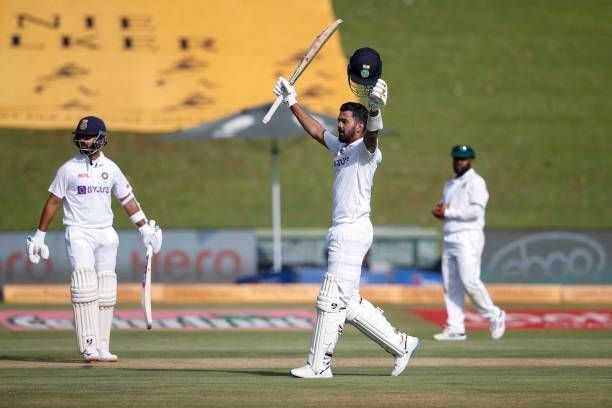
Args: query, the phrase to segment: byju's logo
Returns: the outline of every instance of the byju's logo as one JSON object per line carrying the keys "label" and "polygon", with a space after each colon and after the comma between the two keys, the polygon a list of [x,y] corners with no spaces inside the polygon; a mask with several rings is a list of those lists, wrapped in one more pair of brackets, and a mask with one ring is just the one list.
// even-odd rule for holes
{"label": "byju's logo", "polygon": [[110,186],[77,186],[77,194],[82,195],[82,194],[95,193],[110,194],[111,190]]}
{"label": "byju's logo", "polygon": [[529,235],[511,242],[498,250],[492,257],[486,268],[490,275],[507,282],[586,282],[593,281],[602,274],[606,265],[606,253],[600,243],[584,234],[557,232],[549,232]]}

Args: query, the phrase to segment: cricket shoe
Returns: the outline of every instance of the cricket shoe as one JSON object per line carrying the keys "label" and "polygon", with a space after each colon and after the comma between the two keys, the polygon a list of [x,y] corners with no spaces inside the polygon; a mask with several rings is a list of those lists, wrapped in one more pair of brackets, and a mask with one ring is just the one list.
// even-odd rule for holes
{"label": "cricket shoe", "polygon": [[89,347],[86,347],[82,354],[83,361],[86,362],[93,362],[98,361],[99,355],[98,351],[93,347],[91,346],[87,346]]}
{"label": "cricket shoe", "polygon": [[498,317],[490,322],[490,328],[491,338],[495,340],[500,339],[504,335],[506,327],[506,315],[505,311],[501,310],[500,309],[500,313]]}
{"label": "cricket shoe", "polygon": [[295,377],[307,379],[330,378],[334,377],[331,370],[331,366],[328,367],[320,373],[315,373],[309,363],[304,366],[297,368],[291,370],[291,374]]}
{"label": "cricket shoe", "polygon": [[119,360],[118,359],[117,355],[111,353],[107,350],[97,350],[99,351],[99,355],[97,361],[102,362],[116,362]]}
{"label": "cricket shoe", "polygon": [[467,339],[467,337],[465,333],[452,332],[447,326],[441,333],[438,333],[433,336],[434,340],[441,341],[463,341]]}
{"label": "cricket shoe", "polygon": [[419,339],[416,337],[408,336],[406,333],[401,336],[404,337],[404,343],[405,353],[403,356],[395,358],[395,365],[391,373],[392,376],[399,376],[406,368],[411,358],[416,352],[419,345]]}

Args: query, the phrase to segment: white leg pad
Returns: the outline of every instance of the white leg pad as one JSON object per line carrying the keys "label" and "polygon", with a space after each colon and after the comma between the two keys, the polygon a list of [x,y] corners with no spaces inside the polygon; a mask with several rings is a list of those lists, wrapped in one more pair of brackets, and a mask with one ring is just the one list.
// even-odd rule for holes
{"label": "white leg pad", "polygon": [[82,354],[87,347],[97,349],[98,327],[98,283],[96,274],[93,269],[85,268],[78,268],[72,273],[71,280],[71,296],[73,307],[78,348]]}
{"label": "white leg pad", "polygon": [[308,362],[315,374],[320,374],[329,368],[335,347],[343,330],[346,313],[346,309],[340,308],[339,291],[337,282],[330,274],[326,274],[316,302],[317,312],[317,318],[311,343],[310,351],[308,357]]}
{"label": "white leg pad", "polygon": [[109,351],[111,329],[113,317],[114,307],[116,303],[117,291],[117,277],[115,273],[111,271],[98,272],[98,289],[99,297],[98,301],[99,311],[99,326],[98,349],[101,351]]}
{"label": "white leg pad", "polygon": [[372,340],[378,344],[389,353],[396,357],[401,357],[407,352],[404,344],[406,336],[391,325],[386,318],[382,309],[376,307],[364,298],[361,302],[353,301],[349,303],[346,317],[347,321]]}

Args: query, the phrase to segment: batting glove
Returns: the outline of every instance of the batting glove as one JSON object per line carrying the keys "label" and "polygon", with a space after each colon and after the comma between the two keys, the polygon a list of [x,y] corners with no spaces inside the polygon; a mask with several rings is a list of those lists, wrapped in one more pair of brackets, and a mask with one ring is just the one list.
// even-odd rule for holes
{"label": "batting glove", "polygon": [[161,249],[163,239],[161,227],[155,225],[155,220],[149,220],[149,222],[145,224],[138,228],[138,229],[141,234],[145,248],[150,245],[151,245],[154,254],[157,254]]}
{"label": "batting glove", "polygon": [[297,103],[297,94],[294,87],[283,77],[279,77],[279,78],[273,90],[274,93],[278,96],[283,96],[283,103],[290,107]]}
{"label": "batting glove", "polygon": [[28,236],[26,240],[26,251],[29,259],[31,263],[35,264],[39,263],[41,256],[44,260],[49,258],[49,250],[48,246],[44,242],[44,240],[46,233],[37,229],[34,236]]}
{"label": "batting glove", "polygon": [[385,105],[387,101],[388,91],[388,87],[385,81],[381,79],[378,79],[377,83],[376,83],[368,97],[369,111],[378,111],[381,107]]}

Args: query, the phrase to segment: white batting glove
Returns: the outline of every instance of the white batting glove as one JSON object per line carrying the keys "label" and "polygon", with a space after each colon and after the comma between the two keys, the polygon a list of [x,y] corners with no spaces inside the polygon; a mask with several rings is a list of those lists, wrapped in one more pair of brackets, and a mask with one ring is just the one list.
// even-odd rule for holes
{"label": "white batting glove", "polygon": [[297,94],[294,87],[283,77],[279,77],[277,82],[273,90],[274,93],[278,96],[283,96],[283,103],[290,107],[297,103]]}
{"label": "white batting glove", "polygon": [[163,239],[161,227],[155,225],[155,220],[149,220],[149,222],[145,224],[138,228],[138,229],[141,234],[145,248],[150,245],[151,245],[154,254],[157,254],[161,249]]}
{"label": "white batting glove", "polygon": [[41,256],[44,260],[49,258],[49,250],[48,246],[44,242],[44,240],[46,233],[37,229],[34,236],[28,236],[26,240],[26,251],[29,259],[31,263],[35,264],[39,263]]}
{"label": "white batting glove", "polygon": [[376,111],[386,104],[387,100],[388,92],[388,87],[385,81],[379,78],[368,97],[369,111]]}

